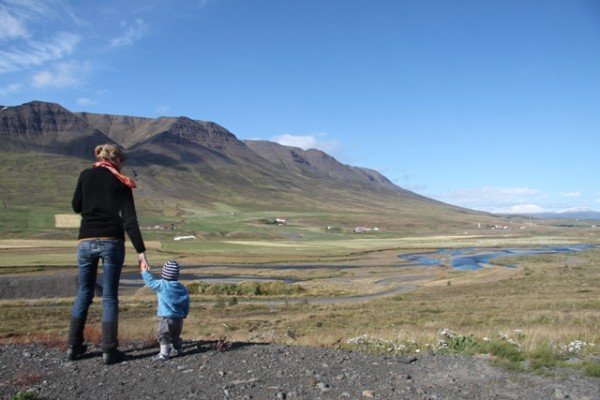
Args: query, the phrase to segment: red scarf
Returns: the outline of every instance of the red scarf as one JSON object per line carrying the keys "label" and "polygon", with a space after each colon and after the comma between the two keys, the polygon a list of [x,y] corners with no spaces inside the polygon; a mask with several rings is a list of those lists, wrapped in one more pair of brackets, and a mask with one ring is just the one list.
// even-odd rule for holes
{"label": "red scarf", "polygon": [[119,168],[114,164],[108,161],[98,161],[93,164],[93,168],[102,167],[106,168],[118,178],[122,183],[131,188],[136,188],[135,181],[130,178],[120,173]]}

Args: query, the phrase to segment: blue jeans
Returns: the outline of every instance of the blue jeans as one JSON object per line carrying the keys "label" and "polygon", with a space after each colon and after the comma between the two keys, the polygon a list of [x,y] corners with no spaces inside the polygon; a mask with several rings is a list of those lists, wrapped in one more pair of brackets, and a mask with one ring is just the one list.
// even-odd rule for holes
{"label": "blue jeans", "polygon": [[74,318],[81,318],[85,320],[94,296],[99,260],[103,259],[103,305],[102,322],[117,322],[119,313],[118,304],[118,291],[121,272],[125,257],[125,248],[123,240],[113,239],[85,239],[78,244],[77,251],[79,274],[79,290],[70,315]]}

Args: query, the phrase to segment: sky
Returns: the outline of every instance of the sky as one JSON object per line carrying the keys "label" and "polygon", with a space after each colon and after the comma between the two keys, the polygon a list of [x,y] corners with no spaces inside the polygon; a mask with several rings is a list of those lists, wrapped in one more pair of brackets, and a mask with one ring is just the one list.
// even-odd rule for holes
{"label": "sky", "polygon": [[399,186],[437,200],[477,210],[496,212],[557,211],[574,208],[600,210],[600,1],[590,0],[181,0],[0,0],[0,104],[12,106],[36,100],[58,103],[70,110],[147,117],[182,116],[219,123],[241,139],[262,139],[299,147],[321,149],[346,164],[376,169]]}

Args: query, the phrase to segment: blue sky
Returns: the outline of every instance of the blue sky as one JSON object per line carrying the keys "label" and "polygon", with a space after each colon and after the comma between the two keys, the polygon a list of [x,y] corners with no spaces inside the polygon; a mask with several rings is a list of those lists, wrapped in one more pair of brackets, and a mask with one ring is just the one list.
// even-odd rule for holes
{"label": "blue sky", "polygon": [[0,0],[0,105],[17,105],[33,100],[56,101],[70,110],[151,117],[180,115],[219,123],[242,139],[264,139],[305,148],[314,147],[328,152],[344,163],[377,169],[399,186],[448,203],[486,211],[561,210],[576,207],[600,210],[600,2],[594,0],[386,1],[359,0],[166,0],[118,1]]}

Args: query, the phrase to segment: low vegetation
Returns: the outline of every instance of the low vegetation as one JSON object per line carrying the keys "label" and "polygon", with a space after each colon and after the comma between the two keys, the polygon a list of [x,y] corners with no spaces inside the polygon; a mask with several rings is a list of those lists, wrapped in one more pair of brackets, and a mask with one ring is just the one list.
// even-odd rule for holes
{"label": "low vegetation", "polygon": [[215,284],[211,284],[203,282],[194,282],[186,286],[192,296],[197,294],[208,295],[243,296],[255,297],[253,296],[293,296],[301,294],[306,290],[299,285],[291,285],[284,282],[270,281],[264,282],[243,282],[236,284],[227,284],[223,283]]}
{"label": "low vegetation", "polygon": [[[279,281],[230,284],[188,283],[194,302],[184,329],[184,337],[195,340],[225,336],[233,340],[350,348],[355,350],[416,353],[429,351],[438,353],[483,354],[494,362],[511,369],[541,371],[575,363],[588,376],[599,376],[598,362],[587,356],[600,354],[600,289],[596,283],[600,281],[600,248],[574,254],[541,255],[510,259],[511,269],[498,265],[478,271],[455,271],[443,266],[419,269],[402,267],[397,255],[401,252],[427,251],[438,248],[535,246],[597,242],[586,227],[556,230],[541,226],[530,232],[508,233],[476,232],[433,236],[422,230],[406,237],[384,230],[378,234],[357,235],[350,233],[351,223],[334,213],[287,213],[288,226],[264,224],[260,220],[278,217],[278,212],[253,213],[227,209],[204,214],[197,210],[183,209],[165,219],[176,225],[177,230],[145,230],[151,263],[158,265],[170,258],[177,258],[185,266],[203,266],[203,272],[219,275],[241,276],[247,274],[300,281],[291,285]],[[19,213],[0,214],[7,223],[0,234],[0,274],[73,273],[75,230],[71,229],[57,230],[47,225],[54,223],[51,210],[41,210],[36,215],[23,210]],[[65,338],[72,298],[0,301],[0,341],[35,341],[42,333],[60,339]],[[123,340],[153,337],[156,306],[153,295],[141,292],[121,298],[121,335]],[[414,284],[417,290],[364,301],[347,301],[334,298],[381,292],[400,285],[405,277],[424,275]],[[95,342],[99,337],[92,328],[100,325],[101,305],[97,300],[90,311],[87,339]],[[261,269],[262,264],[320,264],[322,269]],[[197,240],[175,242],[172,237],[183,232],[197,234]],[[135,253],[129,250],[127,271],[135,271]],[[446,329],[457,334],[440,343],[440,334]],[[311,298],[330,297],[331,302],[314,303]],[[146,226],[166,220],[153,215]],[[323,229],[328,223],[342,229],[331,232]],[[347,269],[327,269],[326,265],[346,265]],[[382,221],[366,221],[364,225],[375,226]],[[568,349],[574,346],[582,346],[575,354]],[[28,230],[19,230],[22,223],[28,224]]]}

